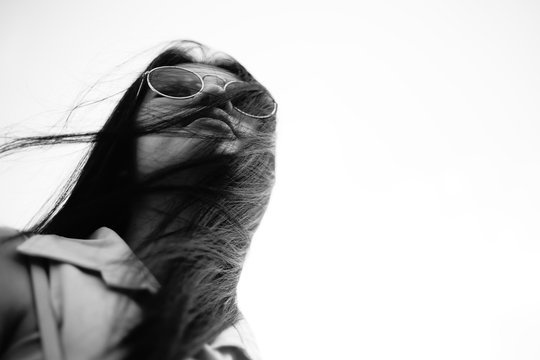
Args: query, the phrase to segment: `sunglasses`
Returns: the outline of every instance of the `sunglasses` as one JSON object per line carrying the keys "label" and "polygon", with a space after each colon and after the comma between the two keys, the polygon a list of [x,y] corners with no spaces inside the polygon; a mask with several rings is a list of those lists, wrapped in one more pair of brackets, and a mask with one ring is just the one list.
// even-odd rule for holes
{"label": "sunglasses", "polygon": [[[161,66],[148,71],[143,74],[151,90],[161,96],[172,99],[184,100],[193,98],[202,93],[205,87],[205,78],[211,76],[219,78],[224,84],[223,89],[231,91],[243,87],[243,82],[234,80],[229,82],[217,75],[208,75],[202,76],[192,71],[179,66]],[[240,92],[230,100],[233,108],[240,113],[253,118],[264,119],[272,117],[277,112],[277,104],[271,96],[265,91],[261,89],[254,90],[250,89]]]}

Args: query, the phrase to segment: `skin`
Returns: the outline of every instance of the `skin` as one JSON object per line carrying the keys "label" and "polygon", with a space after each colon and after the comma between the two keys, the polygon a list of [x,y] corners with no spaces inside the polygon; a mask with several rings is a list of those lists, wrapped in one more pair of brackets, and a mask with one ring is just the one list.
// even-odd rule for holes
{"label": "skin", "polygon": [[[138,176],[144,176],[168,165],[187,160],[197,155],[197,151],[203,143],[202,139],[176,136],[169,134],[154,134],[140,137],[137,141],[136,148],[136,157]],[[149,89],[145,97],[135,120],[138,123],[143,124],[147,121],[151,121],[151,115],[160,112],[174,111],[178,107],[187,106],[204,100],[204,96],[219,96],[225,93],[223,79],[227,82],[239,80],[235,75],[223,69],[214,66],[203,64],[192,63],[179,65],[182,67],[197,73],[204,79],[204,88],[202,93],[193,98],[185,100],[162,97]],[[215,109],[218,114],[227,118],[237,131],[249,131],[254,129],[258,120],[244,116],[235,111],[230,103],[223,109]],[[209,120],[205,121],[197,121],[187,126],[187,129],[192,129],[196,132],[209,135],[212,133],[213,129],[205,129],[205,124],[211,125],[224,124],[218,120]],[[222,142],[219,146],[221,151],[234,151],[236,139]],[[232,136],[232,132],[225,126],[221,126],[227,131]]]}
{"label": "skin", "polygon": [[[208,144],[205,139],[181,136],[168,133],[141,136],[136,143],[136,154],[137,176],[141,179],[157,170],[197,157]],[[163,97],[151,90],[147,92],[135,119],[136,123],[142,124],[152,120],[152,114],[171,111],[204,100],[204,96],[218,96],[224,94],[224,82],[239,80],[235,75],[223,69],[214,66],[203,64],[191,63],[180,66],[197,73],[204,79],[204,88],[202,93],[193,98],[180,100]],[[167,203],[169,199],[169,194],[147,194],[137,200],[133,207],[129,227],[124,236],[128,242],[134,246],[144,244],[144,240],[161,218],[162,214],[167,212]],[[220,109],[213,109],[216,113],[216,118],[225,118],[238,133],[253,131],[258,125],[260,120],[245,116],[235,110],[230,103]],[[218,124],[225,125],[221,120],[195,120],[185,128],[194,132],[210,135],[216,129],[209,126]],[[228,126],[222,126],[224,133],[228,133],[230,140],[222,140],[215,144],[217,152],[234,152],[241,140],[237,139]],[[192,171],[189,175],[192,179],[187,179],[183,173],[182,183],[189,181],[196,183],[202,174]],[[189,212],[182,215],[189,217]],[[169,229],[163,229],[164,233]]]}

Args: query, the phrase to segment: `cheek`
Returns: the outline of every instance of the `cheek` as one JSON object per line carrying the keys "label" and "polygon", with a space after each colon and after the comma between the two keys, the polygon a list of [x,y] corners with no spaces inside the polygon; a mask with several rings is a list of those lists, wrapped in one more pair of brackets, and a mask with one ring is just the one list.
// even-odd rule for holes
{"label": "cheek", "polygon": [[196,154],[197,148],[200,143],[200,139],[192,138],[176,137],[156,135],[147,135],[137,139],[136,148],[136,161],[137,171],[139,175],[146,175],[170,165],[173,165],[191,158]]}
{"label": "cheek", "polygon": [[154,99],[154,100],[143,104],[139,109],[135,119],[137,125],[141,126],[145,126],[160,123],[160,122],[171,118],[178,115],[181,109],[178,104],[172,103],[166,99],[166,101],[159,101],[160,99]]}

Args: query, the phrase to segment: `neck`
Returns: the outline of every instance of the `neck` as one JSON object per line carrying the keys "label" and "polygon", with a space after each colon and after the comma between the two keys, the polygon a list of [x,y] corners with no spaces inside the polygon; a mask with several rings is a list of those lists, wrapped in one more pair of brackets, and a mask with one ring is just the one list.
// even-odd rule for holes
{"label": "neck", "polygon": [[[144,254],[151,253],[153,244],[150,240],[156,236],[163,240],[176,237],[175,230],[184,227],[192,221],[199,208],[197,204],[188,204],[192,201],[190,194],[180,191],[175,191],[174,187],[197,185],[207,183],[212,174],[212,168],[205,166],[204,168],[190,169],[186,172],[180,172],[174,175],[170,175],[155,183],[155,188],[162,186],[174,188],[173,190],[155,191],[147,191],[134,200],[131,207],[130,219],[123,235],[127,243],[134,249],[140,251]],[[160,224],[174,213],[174,218],[165,225]]]}

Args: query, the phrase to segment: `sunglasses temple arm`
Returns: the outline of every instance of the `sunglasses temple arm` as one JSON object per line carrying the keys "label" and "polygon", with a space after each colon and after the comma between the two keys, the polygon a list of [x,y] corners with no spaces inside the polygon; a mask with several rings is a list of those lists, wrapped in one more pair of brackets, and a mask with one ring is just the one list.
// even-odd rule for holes
{"label": "sunglasses temple arm", "polygon": [[141,81],[136,95],[135,99],[138,99],[140,92],[142,88],[142,86],[144,82],[146,73],[141,77]]}

